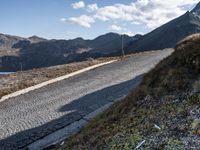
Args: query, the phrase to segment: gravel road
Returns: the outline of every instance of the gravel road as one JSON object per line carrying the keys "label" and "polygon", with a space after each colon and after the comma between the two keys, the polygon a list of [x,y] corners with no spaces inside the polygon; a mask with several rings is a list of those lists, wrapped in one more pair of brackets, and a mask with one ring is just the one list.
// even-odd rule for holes
{"label": "gravel road", "polygon": [[44,136],[49,134],[82,118],[91,112],[108,103],[124,96],[139,84],[141,80],[141,75],[150,69],[161,60],[172,52],[171,50],[167,50],[163,51],[147,52],[142,54],[138,54],[127,59],[123,60],[101,67],[95,69],[70,78],[44,87],[5,101],[0,104],[0,149],[4,150],[11,149],[19,149],[39,139]]}

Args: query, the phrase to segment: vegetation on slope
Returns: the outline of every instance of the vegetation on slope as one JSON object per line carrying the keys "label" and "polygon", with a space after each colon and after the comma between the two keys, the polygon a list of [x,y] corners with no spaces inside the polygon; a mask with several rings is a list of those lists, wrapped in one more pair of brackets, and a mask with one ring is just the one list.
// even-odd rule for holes
{"label": "vegetation on slope", "polygon": [[111,149],[115,150],[120,149],[134,149],[143,141],[141,148],[148,149],[168,149],[166,150],[175,149],[198,149],[200,146],[200,84],[199,76],[200,70],[200,35],[194,35],[178,43],[174,53],[159,64],[151,71],[144,76],[144,80],[138,88],[127,96],[126,99],[116,104],[110,109],[97,117],[82,130],[78,134],[67,140],[67,144],[57,149]]}

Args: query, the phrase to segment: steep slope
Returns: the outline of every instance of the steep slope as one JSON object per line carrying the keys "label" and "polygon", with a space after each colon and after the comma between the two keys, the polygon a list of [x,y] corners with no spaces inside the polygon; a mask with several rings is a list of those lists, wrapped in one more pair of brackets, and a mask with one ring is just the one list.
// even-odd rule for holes
{"label": "steep slope", "polygon": [[174,53],[159,64],[151,71],[144,76],[144,79],[140,86],[134,91],[129,94],[129,96],[96,118],[84,129],[81,132],[67,140],[66,145],[60,147],[60,149],[113,149],[117,150],[124,149],[138,149],[137,146],[141,149],[164,149],[168,150],[175,149],[199,149],[200,145],[199,141],[200,137],[200,121],[199,117],[200,105],[200,79],[199,81],[200,73],[200,34],[189,37],[176,46]]}
{"label": "steep slope", "polygon": [[149,33],[144,36],[139,40],[135,42],[133,42],[126,48],[128,52],[140,50],[155,50],[167,48],[171,48],[175,46],[177,42],[192,34],[200,32],[200,17],[198,16],[200,11],[199,6],[200,6],[200,2],[191,12],[187,12],[183,15],[175,19],[156,29]]}
{"label": "steep slope", "polygon": [[198,3],[195,8],[191,11],[192,13],[198,16],[200,15],[200,3]]}

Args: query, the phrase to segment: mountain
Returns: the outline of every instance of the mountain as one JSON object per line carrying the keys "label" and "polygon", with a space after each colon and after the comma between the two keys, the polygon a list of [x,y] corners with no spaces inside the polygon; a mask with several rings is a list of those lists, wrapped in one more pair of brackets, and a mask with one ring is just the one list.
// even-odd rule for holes
{"label": "mountain", "polygon": [[12,48],[15,44],[22,43],[22,41],[26,41],[32,43],[36,43],[41,42],[47,40],[36,36],[34,36],[27,38],[23,38],[18,36],[14,36],[5,34],[0,34],[0,48],[4,49],[7,48]]}
{"label": "mountain", "polygon": [[39,37],[35,35],[30,37],[28,39],[26,39],[32,43],[37,43],[41,42],[46,41],[46,39]]}
{"label": "mountain", "polygon": [[[42,38],[35,36],[28,38],[14,38],[17,40],[8,42],[6,42],[10,44],[5,45],[8,49],[18,50],[18,56],[8,55],[1,57],[1,61],[0,68],[1,71],[14,71],[19,70],[19,64],[23,64],[23,69],[30,69],[50,66],[52,65],[56,65],[73,62],[78,61],[82,61],[87,59],[91,57],[94,58],[117,55],[121,49],[122,39],[122,35],[115,33],[107,33],[96,38],[92,40],[86,40],[82,38],[78,38],[69,40],[46,40]],[[137,35],[134,37],[130,37],[126,35],[123,35],[124,46],[127,46],[131,42],[140,38],[141,38],[141,35]],[[16,37],[14,36],[10,36],[6,35],[6,37]]]}
{"label": "mountain", "polygon": [[21,37],[8,35],[4,34],[0,34],[0,48],[10,48],[15,44],[21,40],[23,40],[25,39]]}
{"label": "mountain", "polygon": [[72,62],[75,61],[75,56],[77,56],[84,52],[87,52],[89,49],[86,43],[88,43],[86,41],[78,38],[77,39],[71,40],[51,40],[43,42],[30,44],[26,46],[22,47],[22,49],[20,51],[20,60],[24,65],[24,69],[30,69],[34,68],[45,67],[55,65]]}
{"label": "mountain", "polygon": [[165,24],[149,33],[143,36],[140,40],[136,41],[134,41],[129,45],[126,47],[127,52],[138,51],[153,50],[157,50],[167,48],[171,48],[175,46],[177,42],[178,42],[188,36],[195,33],[199,33],[200,31],[200,2],[191,12],[187,12],[181,16]]}
{"label": "mountain", "polygon": [[122,45],[121,40],[122,42],[122,36],[123,36],[124,45],[126,45],[130,43],[132,41],[134,41],[134,37],[132,38],[131,38],[127,35],[125,35],[120,36],[119,34],[113,33],[108,33],[104,35],[102,35],[91,41],[89,41],[89,45],[93,50],[93,52],[97,52],[104,53],[104,54],[117,52],[121,47]]}

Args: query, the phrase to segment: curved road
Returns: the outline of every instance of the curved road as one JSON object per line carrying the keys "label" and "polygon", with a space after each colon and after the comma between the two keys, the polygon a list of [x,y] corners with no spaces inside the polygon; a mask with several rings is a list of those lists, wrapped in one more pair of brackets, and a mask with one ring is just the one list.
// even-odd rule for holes
{"label": "curved road", "polygon": [[161,60],[172,52],[171,50],[167,50],[163,51],[147,52],[142,54],[138,54],[127,59],[123,60],[101,67],[95,69],[56,83],[49,85],[37,90],[10,99],[0,103],[0,149],[19,149],[43,137],[84,117],[84,116],[106,104],[127,95],[129,91],[137,86],[141,80],[139,76],[148,71]]}

